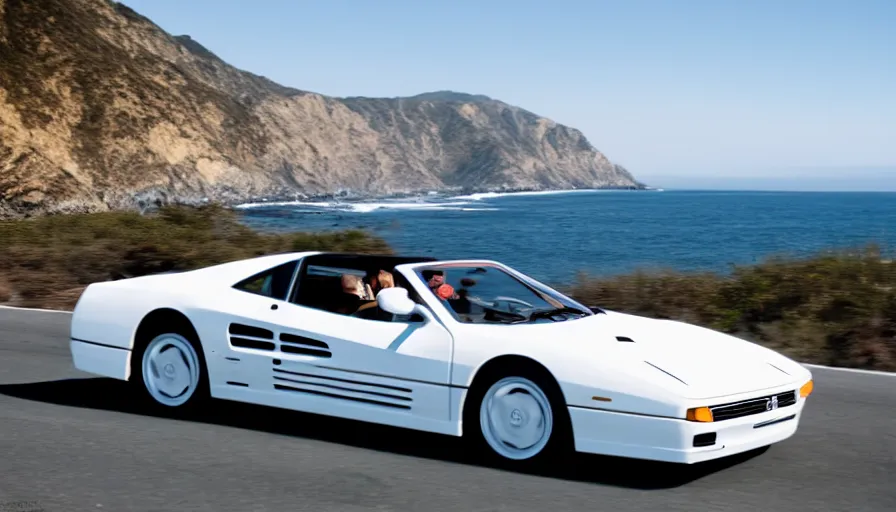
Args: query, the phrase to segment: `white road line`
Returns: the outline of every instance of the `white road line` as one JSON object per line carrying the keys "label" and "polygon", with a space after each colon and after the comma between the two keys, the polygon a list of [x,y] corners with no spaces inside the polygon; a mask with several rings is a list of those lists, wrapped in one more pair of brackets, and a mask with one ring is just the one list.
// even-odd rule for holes
{"label": "white road line", "polygon": [[844,372],[871,375],[894,377],[896,377],[896,373],[883,371],[859,369],[852,368],[836,367],[813,364],[805,363],[801,363],[804,367],[812,368]]}
{"label": "white road line", "polygon": [[[892,377],[896,377],[896,372],[891,372],[872,370],[859,369],[827,366],[807,363],[801,363],[804,367],[826,370],[860,374],[881,376]],[[0,305],[0,309],[53,313],[58,313],[71,314],[71,311],[21,307]]]}
{"label": "white road line", "polygon": [[43,312],[50,313],[59,313],[72,314],[72,311],[34,308],[19,307],[13,306],[0,305],[0,309],[16,310],[23,311]]}

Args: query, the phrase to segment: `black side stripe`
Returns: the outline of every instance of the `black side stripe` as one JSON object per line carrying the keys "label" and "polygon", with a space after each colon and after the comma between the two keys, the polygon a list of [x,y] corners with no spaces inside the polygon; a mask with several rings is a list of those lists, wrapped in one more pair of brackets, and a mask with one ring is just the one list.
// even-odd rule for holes
{"label": "black side stripe", "polygon": [[273,340],[275,334],[271,331],[263,328],[241,324],[235,323],[231,323],[229,327],[229,332],[231,335],[252,337]]}
{"label": "black side stripe", "polygon": [[462,389],[468,389],[468,386],[449,384],[409,378],[395,376],[372,372],[368,372],[357,370],[352,370],[327,366],[325,365],[313,365],[317,368],[329,370],[360,375],[365,375],[408,382],[413,382],[423,384],[453,388]]}
{"label": "black side stripe", "polygon": [[308,377],[345,383],[370,386],[402,392],[412,393],[412,389],[389,385],[339,378],[292,371],[278,368],[274,368],[274,372],[298,376]]}
{"label": "black side stripe", "polygon": [[402,404],[397,404],[375,400],[353,397],[331,393],[306,389],[278,384],[274,384],[275,389],[280,390],[309,394],[358,402],[367,403],[389,407],[408,410],[412,408],[410,406]]}
{"label": "black side stripe", "polygon": [[325,358],[331,358],[332,356],[331,352],[323,350],[320,350],[291,345],[281,344],[280,347],[280,351],[284,353],[289,353],[301,355],[315,356]]}
{"label": "black side stripe", "polygon": [[376,396],[404,401],[412,401],[412,398],[406,396],[394,395],[386,393],[365,390],[329,384],[319,383],[283,377],[274,376],[275,380],[283,381],[298,384],[314,386],[343,391]]}

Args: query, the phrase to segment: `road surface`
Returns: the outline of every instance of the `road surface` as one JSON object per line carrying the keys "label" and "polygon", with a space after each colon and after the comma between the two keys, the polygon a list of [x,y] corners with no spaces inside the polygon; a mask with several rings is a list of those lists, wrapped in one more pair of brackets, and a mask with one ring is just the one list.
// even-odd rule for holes
{"label": "road surface", "polygon": [[484,512],[489,511],[751,511],[896,511],[896,377],[812,368],[817,383],[796,436],[763,452],[719,463],[688,467],[592,456],[574,456],[566,466],[539,474],[512,473],[484,466],[462,452],[456,439],[289,412],[228,403],[200,418],[182,420],[153,416],[130,405],[120,382],[88,376],[73,369],[67,346],[69,314],[0,309],[0,512],[151,511],[440,511]]}

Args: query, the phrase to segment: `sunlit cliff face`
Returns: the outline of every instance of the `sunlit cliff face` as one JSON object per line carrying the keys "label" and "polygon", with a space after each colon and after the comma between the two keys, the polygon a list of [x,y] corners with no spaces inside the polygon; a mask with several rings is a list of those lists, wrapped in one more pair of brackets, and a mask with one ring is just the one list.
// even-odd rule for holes
{"label": "sunlit cliff face", "polygon": [[455,186],[541,188],[636,187],[633,177],[594,149],[580,132],[487,97],[445,93],[400,99],[352,98],[338,99],[288,88],[230,66],[187,36],[173,37],[125,6],[103,0],[4,0],[0,9],[0,203],[8,209],[103,209],[128,205],[135,194],[186,199],[236,199],[287,192],[326,193],[343,189],[376,194]]}

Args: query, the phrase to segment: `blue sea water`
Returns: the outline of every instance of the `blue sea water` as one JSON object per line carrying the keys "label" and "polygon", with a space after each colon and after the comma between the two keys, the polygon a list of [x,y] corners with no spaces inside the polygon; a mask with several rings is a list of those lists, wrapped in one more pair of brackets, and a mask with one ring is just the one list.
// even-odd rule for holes
{"label": "blue sea water", "polygon": [[732,264],[751,264],[775,254],[806,255],[823,249],[854,247],[873,242],[889,249],[896,245],[896,193],[774,192],[668,191],[576,191],[564,193],[480,194],[454,197],[426,196],[421,198],[355,203],[289,203],[242,205],[243,223],[264,231],[363,229],[385,239],[397,252],[448,259],[484,258],[502,261],[540,280],[554,284],[569,283],[579,270],[595,275],[613,275],[639,269],[665,268],[727,272]]}

